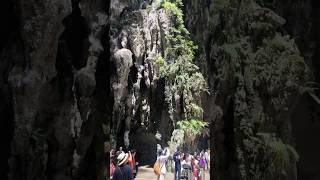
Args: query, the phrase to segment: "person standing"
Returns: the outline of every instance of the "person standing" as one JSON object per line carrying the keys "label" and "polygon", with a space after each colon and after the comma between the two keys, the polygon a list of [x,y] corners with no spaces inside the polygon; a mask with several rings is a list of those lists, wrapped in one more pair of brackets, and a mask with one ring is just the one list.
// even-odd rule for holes
{"label": "person standing", "polygon": [[174,179],[176,180],[180,180],[181,174],[181,153],[178,147],[177,150],[174,154],[173,157],[173,159],[175,163],[175,170]]}
{"label": "person standing", "polygon": [[113,148],[110,152],[110,180],[114,179],[113,178],[113,175],[116,168],[115,166],[116,162],[113,160],[115,160],[114,155],[115,157],[114,153],[115,155],[115,151]]}
{"label": "person standing", "polygon": [[117,166],[115,171],[114,172],[113,176],[113,180],[133,180],[133,174],[131,169],[127,164],[129,155],[128,154],[128,153],[121,152],[118,156],[117,159]]}
{"label": "person standing", "polygon": [[204,179],[205,179],[205,170],[206,162],[204,152],[204,150],[202,150],[199,157],[199,165],[201,174],[201,178]]}
{"label": "person standing", "polygon": [[186,153],[186,157],[185,161],[186,159],[186,164],[188,164],[191,168],[191,164],[192,156],[188,153]]}
{"label": "person standing", "polygon": [[188,153],[187,152],[185,158],[186,166],[185,164],[188,173],[187,174],[188,180],[192,178],[192,172],[193,174],[192,170],[192,166],[191,162],[192,160],[192,156]]}
{"label": "person standing", "polygon": [[193,159],[191,161],[191,165],[193,176],[193,180],[199,180],[199,176],[198,172],[199,174],[198,169],[198,161],[196,157],[196,155],[190,157]]}
{"label": "person standing", "polygon": [[112,161],[110,164],[110,180],[113,180],[113,175],[115,171],[115,169],[116,169],[114,164]]}
{"label": "person standing", "polygon": [[167,171],[166,167],[166,163],[170,154],[170,152],[168,148],[165,148],[162,152],[162,154],[158,157],[157,161],[158,160],[160,164],[160,175],[158,176],[158,180],[165,180],[165,178]]}
{"label": "person standing", "polygon": [[134,179],[137,175],[138,171],[138,162],[136,160],[136,150],[134,149],[133,148],[131,152],[132,154],[134,167],[133,171]]}
{"label": "person standing", "polygon": [[130,151],[128,151],[129,158],[128,156],[128,163],[127,163],[130,167],[132,170],[133,176],[137,175],[136,174],[136,168],[135,155],[135,151],[134,149]]}
{"label": "person standing", "polygon": [[210,170],[210,150],[209,148],[206,152],[205,150],[205,155],[204,153],[206,164],[207,170]]}

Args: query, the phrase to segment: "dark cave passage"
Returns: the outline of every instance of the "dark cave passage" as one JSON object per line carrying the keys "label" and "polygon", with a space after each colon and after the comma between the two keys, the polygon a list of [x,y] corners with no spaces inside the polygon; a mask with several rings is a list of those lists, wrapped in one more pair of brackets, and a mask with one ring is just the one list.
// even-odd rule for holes
{"label": "dark cave passage", "polygon": [[14,131],[14,114],[12,98],[12,90],[8,81],[8,77],[14,63],[14,59],[10,56],[11,52],[17,51],[21,50],[21,44],[14,44],[14,42],[18,41],[19,22],[17,9],[16,11],[15,6],[15,2],[11,0],[6,1],[0,1],[0,22],[2,23],[0,37],[0,96],[0,117],[1,121],[0,126],[1,138],[0,138],[2,150],[0,157],[0,179],[4,180],[8,180],[8,173],[9,169],[8,160],[10,156],[11,146],[11,142],[13,137]]}
{"label": "dark cave passage", "polygon": [[[197,120],[208,123],[210,127],[203,134],[210,134],[210,138],[197,135],[193,143],[195,150],[211,149],[211,179],[220,180],[256,179],[251,176],[269,170],[263,169],[273,158],[257,144],[244,143],[241,130],[247,128],[250,141],[259,138],[264,133],[278,139],[278,130],[282,137],[288,137],[288,142],[280,139],[299,153],[300,158],[287,167],[275,163],[273,179],[293,180],[292,176],[285,178],[283,174],[297,171],[297,180],[320,180],[320,174],[320,123],[320,105],[307,94],[290,96],[291,92],[309,88],[306,82],[315,82],[315,87],[320,87],[320,0],[256,0],[252,1],[236,0],[204,0],[200,1],[170,0],[163,6],[155,0],[99,0],[95,1],[75,0],[40,1],[4,0],[0,6],[2,26],[0,36],[0,116],[1,146],[4,152],[0,154],[0,180],[37,179],[58,180],[62,179],[97,180],[107,179],[110,161],[109,149],[121,147],[127,150],[124,144],[124,134],[129,131],[130,147],[136,150],[136,158],[140,165],[153,165],[156,159],[157,143],[164,147],[169,146],[173,131],[180,128],[177,122],[191,118],[183,115],[187,107],[198,112]],[[191,98],[193,90],[189,94],[184,91],[201,88],[196,82],[203,76],[208,87],[203,86],[204,91],[210,91],[207,96],[200,94]],[[197,46],[196,50],[179,51],[178,56],[169,58],[171,50],[184,47]],[[243,91],[239,99],[233,87],[239,79],[243,80]],[[293,110],[281,105],[300,98],[299,104]],[[189,59],[192,65],[185,67],[186,63],[168,66],[181,59]],[[288,116],[278,118],[278,112],[269,110],[277,109]],[[124,50],[117,60],[112,59],[116,52]],[[193,72],[199,73],[193,79],[185,80]],[[183,73],[176,80],[177,73],[186,69],[192,69]],[[244,116],[248,121],[239,121],[239,115]],[[314,93],[320,97],[320,91],[315,89]],[[272,96],[274,103],[266,103]],[[183,6],[170,4],[183,2]],[[122,45],[125,36],[127,45]]]}
{"label": "dark cave passage", "polygon": [[[313,0],[309,1],[295,1],[293,2],[279,1],[276,11],[287,20],[285,28],[288,33],[295,38],[301,52],[313,75],[312,81],[316,83],[320,83],[320,63],[319,59],[320,55],[320,18],[319,20],[320,12],[320,2],[317,0]],[[320,135],[320,121],[318,120],[320,116],[319,104],[306,93],[300,100],[298,105],[291,116],[292,122],[292,134],[299,157],[300,155],[297,168],[298,180],[316,180],[320,179],[320,144],[317,143]],[[319,98],[320,91],[316,90],[315,93]],[[296,6],[298,4],[301,6]]]}
{"label": "dark cave passage", "polygon": [[223,154],[224,156],[223,165],[219,167],[223,167],[223,171],[222,175],[223,175],[222,179],[225,179],[236,180],[237,178],[236,168],[237,162],[235,142],[235,138],[234,127],[235,127],[234,120],[233,111],[234,113],[234,102],[232,99],[229,104],[226,112],[224,116],[223,117],[224,122],[223,133],[225,137],[224,140],[223,144],[224,150]]}
{"label": "dark cave passage", "polygon": [[320,122],[312,107],[315,106],[315,102],[306,94],[301,100],[299,105],[297,106],[295,111],[292,116],[293,121],[292,122],[292,129],[293,137],[295,141],[297,151],[299,155],[298,168],[298,180],[316,180],[320,179],[320,146],[319,142],[320,132]]}
{"label": "dark cave passage", "polygon": [[[313,39],[315,44],[314,50],[315,52],[312,58],[313,60],[312,64],[314,67],[314,75],[316,79],[316,82],[320,83],[320,60],[319,62],[320,56],[320,17],[320,2],[317,0],[313,0],[312,3],[313,8],[312,15],[312,22],[313,24],[312,31],[314,35]],[[320,94],[320,92],[318,92],[318,97]]]}

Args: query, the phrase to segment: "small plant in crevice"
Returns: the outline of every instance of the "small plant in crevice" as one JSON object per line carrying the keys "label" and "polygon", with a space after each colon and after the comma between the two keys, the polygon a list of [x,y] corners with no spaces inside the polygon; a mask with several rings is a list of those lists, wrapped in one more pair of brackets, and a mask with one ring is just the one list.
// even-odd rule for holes
{"label": "small plant in crevice", "polygon": [[156,78],[160,78],[162,74],[166,73],[164,72],[165,70],[164,68],[167,64],[164,58],[160,55],[158,55],[158,57],[157,55],[154,63],[155,73]]}
{"label": "small plant in crevice", "polygon": [[182,130],[184,137],[185,142],[184,144],[187,150],[192,150],[196,145],[196,137],[201,134],[203,130],[209,124],[206,122],[204,122],[198,119],[192,119],[188,120],[182,120],[177,122],[178,129]]}

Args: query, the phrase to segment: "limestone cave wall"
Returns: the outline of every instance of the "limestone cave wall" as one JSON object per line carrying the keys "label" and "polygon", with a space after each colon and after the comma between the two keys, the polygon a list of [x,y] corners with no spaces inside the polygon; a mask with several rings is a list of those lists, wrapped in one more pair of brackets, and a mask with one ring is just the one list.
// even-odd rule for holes
{"label": "limestone cave wall", "polygon": [[[212,94],[204,99],[207,100],[205,116],[213,122],[211,130],[211,141],[215,150],[214,159],[215,170],[211,173],[218,179],[235,179],[241,178],[268,179],[317,179],[319,175],[319,168],[317,151],[318,146],[314,144],[318,135],[319,126],[317,110],[319,106],[317,99],[311,96],[317,95],[317,91],[312,95],[301,90],[311,88],[313,82],[317,87],[318,79],[318,71],[319,25],[319,3],[315,1],[228,1],[184,1],[185,21],[194,39],[200,46],[197,57],[197,61],[208,81]],[[272,173],[271,177],[262,172],[268,165],[268,160],[263,158],[264,154],[257,144],[253,143],[262,134],[269,134],[294,147],[299,155],[297,166],[287,167],[281,175]],[[282,41],[291,41],[292,45],[288,44],[277,52],[267,50],[264,54],[273,58],[263,57],[267,61],[256,63],[260,59],[256,55],[268,46],[272,38],[280,41],[271,43],[280,45]],[[289,69],[301,80],[295,77],[296,85],[300,86],[298,94],[294,88],[285,93],[286,97],[281,97],[282,90],[287,89],[291,78],[280,72],[287,72]],[[289,49],[294,48],[300,58],[296,57],[286,62],[285,57],[281,55],[277,57],[277,53],[285,53]],[[263,72],[264,83],[257,86],[256,79]],[[287,70],[287,65],[298,59],[296,69],[292,66]],[[251,69],[252,65],[260,67],[262,71],[258,72]],[[275,59],[284,62],[275,66],[272,65]],[[274,98],[282,101],[282,105],[272,102]],[[278,80],[274,79],[275,76],[281,76]],[[261,154],[256,156],[252,154]]]}
{"label": "limestone cave wall", "polygon": [[[39,1],[6,0],[1,3],[1,20],[3,24],[0,48],[0,110],[3,154],[1,152],[1,179],[21,180],[46,179],[104,179],[107,173],[108,153],[109,149],[128,146],[136,148],[141,164],[150,164],[154,163],[156,143],[164,145],[170,140],[174,125],[169,117],[168,106],[165,100],[165,79],[160,77],[155,61],[159,55],[164,55],[167,46],[166,36],[173,24],[168,12],[160,5],[162,1],[152,0],[75,0]],[[319,94],[317,90],[320,79],[319,52],[319,2],[315,0],[276,1],[272,0],[183,0],[183,19],[192,39],[198,47],[195,56],[195,62],[208,83],[208,92],[202,95],[203,120],[210,123],[210,145],[213,159],[211,173],[213,178],[218,180],[245,179],[297,179],[308,180],[319,179],[320,166],[319,145],[317,141],[319,134]],[[161,134],[161,139],[156,138],[155,134]]]}
{"label": "limestone cave wall", "polygon": [[1,1],[1,8],[4,31],[1,35],[1,122],[1,128],[5,133],[3,144],[7,151],[1,157],[1,179],[103,179],[104,149],[104,143],[105,139],[102,127],[103,121],[107,120],[108,89],[106,85],[108,81],[108,61],[109,57],[108,28],[107,22],[109,5],[108,1],[96,1],[92,2],[75,0],[69,1]]}

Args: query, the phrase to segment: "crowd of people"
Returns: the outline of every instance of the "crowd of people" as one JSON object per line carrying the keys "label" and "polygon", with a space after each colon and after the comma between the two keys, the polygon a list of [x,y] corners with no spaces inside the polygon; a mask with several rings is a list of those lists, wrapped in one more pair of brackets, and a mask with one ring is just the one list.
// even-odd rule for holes
{"label": "crowd of people", "polygon": [[[158,180],[166,180],[167,169],[168,159],[173,160],[174,164],[174,180],[178,180],[182,179],[189,180],[200,180],[204,179],[205,171],[210,169],[210,150],[204,150],[191,154],[187,152],[180,151],[178,147],[171,157],[169,148],[164,148],[164,149],[157,147],[157,159],[155,164],[158,163],[158,172],[154,169]],[[110,153],[110,179],[115,180],[133,180],[136,176],[138,172],[138,164],[135,160],[135,150],[125,151],[120,147],[118,151],[112,150]]]}
{"label": "crowd of people", "polygon": [[138,171],[138,164],[135,160],[136,151],[133,149],[126,152],[120,147],[118,151],[112,150],[111,149],[110,156],[110,179],[113,180],[132,180],[135,178]]}
{"label": "crowd of people", "polygon": [[183,179],[188,180],[200,180],[205,178],[200,177],[204,177],[204,171],[210,169],[210,150],[203,150],[199,152],[195,152],[194,154],[191,154],[187,152],[182,152],[178,147],[176,151],[173,155],[172,158],[173,159],[175,168],[174,173],[174,179],[177,180]]}

